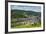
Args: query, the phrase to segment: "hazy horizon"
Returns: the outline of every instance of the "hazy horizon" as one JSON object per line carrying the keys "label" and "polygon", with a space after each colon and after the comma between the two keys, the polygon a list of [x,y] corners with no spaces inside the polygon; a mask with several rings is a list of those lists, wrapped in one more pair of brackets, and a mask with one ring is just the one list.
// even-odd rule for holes
{"label": "hazy horizon", "polygon": [[19,5],[11,5],[11,9],[14,10],[21,10],[30,11],[41,12],[41,6],[31,6]]}

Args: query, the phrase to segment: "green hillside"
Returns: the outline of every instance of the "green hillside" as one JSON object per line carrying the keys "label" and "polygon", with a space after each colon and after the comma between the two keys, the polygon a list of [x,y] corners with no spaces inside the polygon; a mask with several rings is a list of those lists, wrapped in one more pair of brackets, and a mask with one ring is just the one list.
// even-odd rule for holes
{"label": "green hillside", "polygon": [[[41,21],[40,20],[33,24],[30,24],[34,22],[30,20],[26,20],[24,21],[25,20],[21,20],[19,21],[15,19],[17,18],[27,18],[32,17],[36,16],[34,17],[41,16],[41,13],[40,12],[30,11],[18,10],[11,10],[11,28],[31,28],[40,27],[41,25]],[[37,18],[37,20],[38,20],[38,19]]]}
{"label": "green hillside", "polygon": [[32,17],[30,16],[40,16],[42,14],[39,12],[30,11],[18,10],[11,10],[11,14],[12,16],[10,17],[17,18],[27,18],[28,16]]}

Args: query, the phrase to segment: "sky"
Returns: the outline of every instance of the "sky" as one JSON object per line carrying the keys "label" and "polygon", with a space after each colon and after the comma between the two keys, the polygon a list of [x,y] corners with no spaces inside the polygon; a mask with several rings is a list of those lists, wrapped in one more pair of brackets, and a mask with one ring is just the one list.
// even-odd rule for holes
{"label": "sky", "polygon": [[21,10],[30,11],[41,12],[41,6],[31,6],[19,5],[11,5],[11,9],[13,10],[18,9],[16,10]]}

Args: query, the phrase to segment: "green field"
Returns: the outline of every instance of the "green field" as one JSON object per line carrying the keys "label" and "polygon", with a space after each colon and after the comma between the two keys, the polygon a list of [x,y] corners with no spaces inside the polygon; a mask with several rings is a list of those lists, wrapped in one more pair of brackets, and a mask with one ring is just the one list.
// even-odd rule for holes
{"label": "green field", "polygon": [[40,21],[36,23],[33,24],[32,25],[30,20],[29,22],[31,23],[26,24],[20,24],[22,23],[18,24],[15,23],[19,22],[17,23],[22,22],[28,22],[28,21],[15,21],[13,20],[12,24],[11,22],[11,27],[14,28],[31,28],[40,27],[41,26],[41,22]]}

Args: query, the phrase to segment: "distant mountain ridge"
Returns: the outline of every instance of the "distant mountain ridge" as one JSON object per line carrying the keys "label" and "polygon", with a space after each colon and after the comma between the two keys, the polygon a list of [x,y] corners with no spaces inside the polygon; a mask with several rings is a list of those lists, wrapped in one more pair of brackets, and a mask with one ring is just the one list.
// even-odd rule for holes
{"label": "distant mountain ridge", "polygon": [[14,14],[15,12],[14,17],[15,15],[20,17],[21,16],[26,16],[24,15],[31,16],[41,16],[41,12],[30,11],[20,10],[11,10],[12,15],[14,11]]}

